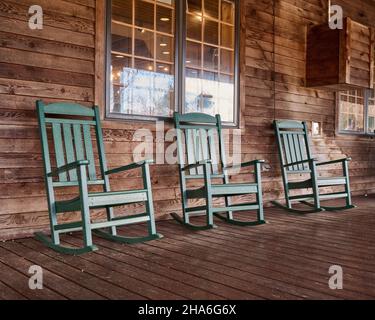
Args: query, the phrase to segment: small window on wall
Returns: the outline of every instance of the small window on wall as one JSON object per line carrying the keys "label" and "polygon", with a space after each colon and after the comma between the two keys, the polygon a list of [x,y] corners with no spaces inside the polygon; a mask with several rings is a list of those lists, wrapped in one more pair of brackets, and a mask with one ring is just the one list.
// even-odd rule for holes
{"label": "small window on wall", "polygon": [[213,115],[220,114],[226,124],[237,125],[239,111],[238,95],[239,85],[239,0],[108,0],[107,37],[107,117],[130,119],[152,120],[156,118],[171,118],[175,110],[182,113],[201,112]]}
{"label": "small window on wall", "polygon": [[374,90],[359,90],[357,91],[347,91],[338,93],[339,99],[338,103],[339,107],[338,113],[339,129],[339,133],[366,134],[375,134],[375,107]]}

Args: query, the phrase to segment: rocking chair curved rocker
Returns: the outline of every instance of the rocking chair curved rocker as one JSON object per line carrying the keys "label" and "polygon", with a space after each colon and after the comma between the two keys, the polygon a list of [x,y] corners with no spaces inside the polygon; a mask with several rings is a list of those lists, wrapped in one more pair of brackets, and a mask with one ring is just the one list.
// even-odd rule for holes
{"label": "rocking chair curved rocker", "polygon": [[[276,134],[285,195],[286,205],[276,201],[271,202],[276,206],[284,209],[292,213],[303,214],[320,212],[325,210],[330,211],[343,210],[355,208],[352,203],[349,179],[349,168],[348,164],[351,158],[347,158],[325,162],[318,163],[312,156],[310,146],[306,122],[287,120],[274,120],[274,126]],[[320,177],[318,174],[318,167],[335,164],[342,163],[342,176],[336,177]],[[331,200],[340,198],[346,200],[346,204],[340,207],[324,206],[321,204],[321,200]],[[320,193],[320,188],[343,186],[345,191],[330,193]],[[289,175],[296,175],[299,174],[308,175],[309,179],[301,181],[289,181]],[[299,195],[290,196],[290,191],[299,189],[312,189],[312,193]],[[312,209],[299,209],[291,207],[294,202],[302,203]]]}
{"label": "rocking chair curved rocker", "polygon": [[[264,218],[262,197],[261,171],[264,160],[256,160],[230,167],[226,165],[224,140],[222,134],[222,127],[220,115],[213,116],[199,113],[180,114],[175,112],[174,117],[175,127],[177,131],[177,147],[179,162],[179,169],[182,203],[182,217],[176,213],[171,214],[173,218],[186,227],[193,230],[207,230],[215,227],[213,219],[213,215],[231,224],[241,226],[251,226],[265,224]],[[230,183],[229,178],[231,169],[239,169],[245,167],[254,167],[255,182],[243,183]],[[256,210],[258,218],[254,221],[243,221],[234,218],[233,211],[249,211]],[[231,196],[255,194],[256,202],[231,205]],[[197,225],[190,222],[190,217],[202,215],[206,215],[206,225]],[[205,199],[205,205],[189,207],[188,200]],[[213,205],[213,198],[224,198],[225,206],[218,207]],[[199,187],[189,187],[188,182],[198,182],[203,180]],[[221,184],[216,183],[217,179],[222,180]]]}
{"label": "rocking chair curved rocker", "polygon": [[[92,232],[107,239],[122,243],[136,243],[162,238],[156,231],[154,215],[149,166],[152,161],[146,161],[132,164],[111,170],[107,169],[102,132],[98,107],[88,108],[77,104],[59,103],[46,105],[41,101],[37,101],[37,108],[44,164],[46,188],[50,221],[51,238],[41,233],[37,233],[36,237],[49,247],[61,253],[77,255],[97,250],[97,246],[93,245]],[[138,168],[143,170],[143,188],[137,190],[119,191],[111,191],[109,180],[110,175]],[[117,227],[146,221],[148,225],[148,236],[135,238],[117,235]],[[142,214],[124,217],[115,217],[113,213],[113,207],[132,203],[145,203],[146,212]],[[82,248],[65,247],[60,244],[60,234],[82,230],[84,243]],[[78,187],[79,195],[73,199],[61,201],[55,201],[55,188]],[[77,222],[59,224],[57,218],[60,213],[81,211],[81,220]],[[91,222],[90,209],[106,208],[107,220],[103,222]],[[97,176],[93,145],[95,139],[99,157],[100,178]],[[49,131],[53,142],[56,169],[52,169],[50,152]],[[103,192],[90,192],[89,188],[96,185],[103,188]]]}

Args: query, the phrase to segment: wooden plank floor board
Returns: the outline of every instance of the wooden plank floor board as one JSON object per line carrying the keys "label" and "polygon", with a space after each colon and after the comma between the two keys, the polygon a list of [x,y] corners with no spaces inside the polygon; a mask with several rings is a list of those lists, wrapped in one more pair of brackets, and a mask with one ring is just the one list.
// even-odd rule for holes
{"label": "wooden plank floor board", "polygon": [[0,281],[0,300],[27,300],[27,298],[8,286],[4,283]]}
{"label": "wooden plank floor board", "polygon": [[[300,297],[315,299],[322,295],[326,299],[332,299],[337,295],[328,288],[326,283],[307,283],[306,278],[295,274],[295,270],[282,270],[271,261],[266,262],[246,257],[242,257],[233,253],[234,250],[228,252],[222,248],[219,252],[210,244],[190,238],[185,240],[174,238],[167,238],[164,243],[157,246],[159,248],[164,246],[166,250],[171,251],[175,254],[181,252],[186,255],[189,259],[193,259],[197,258],[201,263],[209,262],[216,266],[220,266],[220,270],[225,266],[234,270],[235,273],[242,271],[242,280],[255,281],[261,286],[271,289],[277,284],[286,291],[294,294],[303,290],[306,292]],[[151,242],[148,246],[155,246]],[[318,291],[321,289],[327,292]]]}
{"label": "wooden plank floor board", "polygon": [[[181,272],[176,274],[170,268],[166,268],[146,260],[142,260],[122,253],[123,251],[128,252],[129,246],[124,251],[124,245],[109,243],[102,239],[98,238],[94,241],[104,250],[98,251],[96,256],[84,256],[83,258],[93,262],[98,263],[104,267],[108,266],[109,263],[114,263],[112,268],[120,272],[141,279],[151,285],[162,287],[181,295],[182,297],[190,299],[223,299],[235,296],[239,298],[244,295],[244,292],[231,290],[229,295],[223,296],[223,290],[228,288],[214,286],[209,292],[210,283],[205,283],[201,287],[202,281],[199,277],[189,277],[185,274]],[[70,237],[65,239],[66,242],[72,245],[77,243],[78,238]],[[115,251],[116,247],[120,251]],[[193,283],[198,286],[192,286]]]}
{"label": "wooden plank floor board", "polygon": [[[212,232],[210,239],[206,239],[207,242],[213,242],[217,243],[225,239],[228,247],[239,248],[244,250],[248,250],[249,241],[254,245],[262,248],[260,253],[257,253],[255,249],[251,251],[251,256],[255,256],[259,255],[264,256],[276,263],[282,265],[289,266],[288,264],[296,265],[303,271],[315,273],[315,270],[327,270],[327,264],[330,266],[336,262],[332,257],[331,261],[323,259],[311,259],[311,255],[307,251],[296,250],[291,246],[287,247],[279,245],[280,241],[276,240],[272,241],[268,240],[266,243],[269,247],[265,246],[264,242],[258,240],[259,237],[254,237],[250,240],[248,236],[231,233],[230,235],[221,227]],[[370,290],[375,290],[375,273],[362,270],[357,268],[344,264],[346,279],[368,279],[373,281],[364,281],[363,285]]]}
{"label": "wooden plank floor board", "polygon": [[[91,299],[89,300],[98,299],[104,299],[101,296],[76,284],[61,277],[45,269],[43,272],[43,286],[49,288],[54,291],[58,292],[68,299]],[[32,263],[21,257],[15,254],[0,247],[0,261],[6,261],[6,264],[18,271],[24,274],[25,276],[30,277],[30,274],[27,273]]]}
{"label": "wooden plank floor board", "polygon": [[66,298],[59,294],[52,291],[48,288],[41,290],[30,290],[29,285],[29,278],[23,274],[15,270],[7,265],[0,262],[0,267],[1,281],[6,285],[12,288],[24,296],[28,299],[38,300],[43,299],[59,300],[63,300]]}
{"label": "wooden plank floor board", "polygon": [[[143,271],[133,266],[127,265],[123,266],[119,266],[113,263],[114,261],[103,256],[93,253],[94,254],[75,257],[64,257],[64,261],[74,265],[78,266],[93,275],[123,287],[127,287],[149,299],[156,299],[163,297],[170,300],[175,299],[194,298],[194,291],[192,297],[187,296],[185,291],[190,291],[188,286],[182,286],[176,287],[176,283],[168,279],[154,274],[149,271]],[[43,245],[35,240],[32,241],[26,241],[25,245],[29,246],[31,249],[38,250]],[[48,252],[48,255],[59,260],[63,259],[56,252]],[[77,245],[80,241],[74,241],[70,240],[71,241],[65,240],[65,244],[69,245],[73,244]],[[217,299],[219,296],[206,294],[205,298]],[[113,264],[111,269],[106,268],[109,264]]]}
{"label": "wooden plank floor board", "polygon": [[[294,298],[316,298],[319,294],[311,290],[301,288],[292,283],[284,282],[278,279],[274,279],[267,274],[263,266],[246,265],[246,267],[241,268],[244,263],[238,263],[235,261],[230,261],[227,256],[217,253],[209,248],[199,248],[199,245],[192,245],[190,241],[182,241],[179,243],[174,239],[169,239],[157,245],[152,242],[138,246],[144,250],[148,250],[154,254],[158,254],[164,257],[168,257],[172,265],[177,259],[185,264],[194,264],[193,272],[199,273],[202,270],[206,270],[209,275],[214,271],[220,273],[220,278],[225,278],[232,283],[236,279],[239,284],[245,283],[262,297],[270,290],[275,294],[281,297],[290,295],[294,295]],[[333,298],[332,296],[326,295],[325,298]]]}
{"label": "wooden plank floor board", "polygon": [[[259,251],[263,254],[263,250],[267,250],[267,247],[273,254],[277,249],[281,254],[286,253],[285,257],[292,257],[297,256],[297,258],[305,256],[310,261],[315,261],[316,258],[311,259],[311,250],[306,250],[312,248],[307,246],[312,240],[310,237],[304,244],[300,237],[288,236],[284,238],[268,236],[261,234],[261,230],[255,230],[250,233],[240,229],[235,229],[226,225],[220,225],[220,228],[216,229],[209,233],[205,232],[190,234],[186,236],[203,237],[210,235],[211,236],[204,239],[208,242],[214,242],[216,245],[220,239],[227,246],[232,246],[236,248],[238,244],[244,244],[247,250],[249,241],[256,244],[252,253]],[[347,249],[343,252],[338,251],[337,247],[328,248],[324,243],[319,249],[314,248],[315,251],[319,250],[321,254],[335,259],[337,255],[339,259],[344,259],[347,254]],[[360,255],[356,255],[357,258],[356,263],[360,262],[361,272],[367,272],[369,276],[375,276],[372,271],[364,271],[363,268],[366,264],[369,254],[373,256],[373,253],[367,248],[366,247]],[[351,248],[350,249],[354,251],[349,254],[354,255],[358,250]],[[322,261],[322,258],[318,255],[317,257],[317,261]],[[354,265],[352,270],[356,270],[356,265]],[[366,266],[372,270],[372,265]]]}
{"label": "wooden plank floor board", "polygon": [[[274,240],[281,245],[289,248],[302,249],[306,251],[319,251],[320,255],[330,257],[337,255],[342,259],[354,262],[359,264],[362,270],[365,267],[369,268],[371,273],[374,267],[375,259],[367,259],[369,254],[371,254],[373,258],[375,250],[371,247],[373,246],[367,244],[367,240],[362,242],[362,249],[352,246],[350,242],[337,240],[335,244],[325,241],[326,238],[319,233],[318,234],[302,235],[297,235],[293,232],[296,227],[302,232],[307,229],[307,227],[285,226],[278,224],[278,228],[273,230],[275,231],[274,235],[261,233],[261,230],[255,230],[250,233],[243,230],[226,225],[221,225],[221,231],[227,232],[234,236],[240,236],[251,237],[251,235],[256,235],[256,239],[266,244],[272,243]],[[371,231],[361,230],[365,233],[370,233]],[[348,250],[351,250],[350,254],[348,254]]]}
{"label": "wooden plank floor board", "polygon": [[[202,289],[221,296],[221,298],[232,299],[260,299],[254,293],[253,288],[249,288],[241,282],[236,288],[236,279],[230,278],[223,278],[220,273],[210,271],[208,276],[205,278],[205,272],[188,263],[180,263],[179,261],[168,259],[153,253],[149,253],[141,249],[140,250],[140,245],[134,246],[127,246],[126,251],[120,244],[110,244],[106,241],[98,238],[96,241],[100,247],[114,249],[112,250],[104,250],[100,253],[106,255],[116,261],[121,260],[122,262],[131,263],[134,261],[135,265],[140,266],[146,262],[149,266],[150,269],[156,272],[161,267],[162,274],[168,278],[172,276],[177,280],[184,283],[188,283]],[[281,297],[276,295],[274,296],[279,298]],[[159,267],[155,269],[155,265]]]}
{"label": "wooden plank floor board", "polygon": [[[375,207],[375,196],[354,198],[357,209],[340,212],[325,212],[300,216],[289,214],[277,208],[266,208],[266,217],[270,224],[256,227],[240,227],[229,225],[215,218],[218,229],[194,232],[184,228],[172,220],[157,222],[158,231],[165,235],[163,239],[135,245],[121,245],[94,236],[94,243],[99,246],[99,251],[78,257],[62,255],[50,250],[34,239],[22,239],[11,242],[0,243],[0,299],[210,299],[214,300],[227,299],[375,299],[375,218],[373,214]],[[35,264],[44,268],[45,286],[44,290],[29,290],[28,285],[28,267]],[[331,290],[328,285],[329,275],[328,270],[331,265],[343,266],[344,278],[344,290]],[[138,235],[145,232],[145,224],[120,228],[119,234]],[[62,243],[77,246],[82,238],[81,232],[62,236]],[[203,217],[193,219],[203,222]],[[246,213],[239,216],[246,217]]]}
{"label": "wooden plank floor board", "polygon": [[[167,292],[156,287],[146,286],[142,282],[134,280],[134,279],[128,276],[122,276],[112,270],[112,268],[103,268],[95,263],[91,263],[79,256],[62,256],[54,251],[49,250],[44,253],[45,255],[52,259],[65,264],[73,268],[80,270],[101,283],[106,283],[109,287],[109,292],[111,287],[115,287],[117,292],[127,292],[129,290],[137,296],[152,299],[159,297],[162,293],[171,299],[177,299],[181,297],[168,292]],[[27,247],[27,248],[38,251],[43,250],[43,245],[35,239],[30,239],[21,243]],[[121,295],[116,297],[118,298],[125,293],[121,293]],[[99,290],[98,288],[94,290]],[[91,253],[92,256],[94,253]]]}
{"label": "wooden plank floor board", "polygon": [[[102,280],[89,274],[78,268],[73,267],[63,262],[58,261],[45,254],[45,252],[50,252],[50,249],[45,247],[40,251],[34,251],[18,242],[16,243],[6,243],[1,245],[8,249],[13,250],[20,254],[36,265],[38,265],[66,279],[68,279],[78,284],[87,289],[91,290],[108,299],[142,299],[143,297],[132,292]],[[68,256],[60,256],[64,259]]]}
{"label": "wooden plank floor board", "polygon": [[[270,271],[276,271],[286,273],[287,277],[293,269],[293,275],[297,278],[314,281],[318,281],[313,285],[321,284],[319,285],[326,289],[326,275],[330,266],[335,264],[333,259],[331,263],[327,262],[318,266],[310,266],[308,258],[305,262],[300,258],[290,259],[288,254],[279,256],[275,253],[276,247],[270,247],[267,249],[265,245],[258,246],[261,248],[249,250],[249,243],[253,244],[257,243],[249,238],[246,244],[240,244],[235,240],[228,240],[223,241],[217,238],[204,236],[196,233],[193,235],[184,235],[184,240],[173,238],[175,240],[186,241],[197,246],[210,248],[214,251],[220,251],[231,260],[239,262],[246,262],[247,265],[258,265],[264,267],[264,273],[266,274]],[[339,295],[348,298],[359,295],[363,298],[371,298],[371,296],[364,295],[356,286],[352,286],[350,281],[353,277],[345,267],[346,285],[346,289],[354,293],[347,292],[339,292]],[[366,289],[375,297],[375,287],[366,285]],[[165,232],[161,227],[160,232]],[[370,279],[375,278],[371,274]]]}

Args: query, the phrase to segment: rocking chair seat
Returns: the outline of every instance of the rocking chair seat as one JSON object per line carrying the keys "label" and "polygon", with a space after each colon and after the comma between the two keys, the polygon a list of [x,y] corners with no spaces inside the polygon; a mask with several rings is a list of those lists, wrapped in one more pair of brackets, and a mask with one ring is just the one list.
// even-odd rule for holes
{"label": "rocking chair seat", "polygon": [[[317,180],[317,185],[320,187],[327,187],[332,186],[345,185],[346,183],[346,178],[344,177],[318,177]],[[313,184],[312,179],[308,179],[308,180],[293,182],[289,182],[288,184],[288,188],[291,189],[312,188]]]}
{"label": "rocking chair seat", "polygon": [[[258,185],[255,183],[245,184],[239,183],[237,184],[217,184],[211,185],[211,193],[213,197],[234,196],[253,193],[258,193]],[[206,186],[200,187],[202,188],[191,190],[187,190],[186,193],[187,198],[204,198],[206,191]]]}
{"label": "rocking chair seat", "polygon": [[[147,201],[147,190],[130,190],[126,191],[107,192],[93,193],[88,193],[88,206],[91,208],[105,208],[109,206],[111,207],[138,202]],[[81,208],[81,200],[79,196],[75,198],[70,200],[60,201],[56,201],[56,212],[59,213],[71,211],[79,211]]]}
{"label": "rocking chair seat", "polygon": [[329,186],[344,185],[347,183],[345,177],[319,177],[317,180],[318,186],[323,186],[327,187]]}

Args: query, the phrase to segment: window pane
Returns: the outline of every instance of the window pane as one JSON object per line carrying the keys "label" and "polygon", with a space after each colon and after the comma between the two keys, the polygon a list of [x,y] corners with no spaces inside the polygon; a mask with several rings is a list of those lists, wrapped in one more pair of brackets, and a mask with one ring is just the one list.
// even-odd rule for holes
{"label": "window pane", "polygon": [[200,70],[188,68],[186,70],[186,80],[185,84],[186,98],[185,111],[186,113],[193,112],[202,112],[200,94],[201,96],[201,74]]}
{"label": "window pane", "polygon": [[138,70],[142,70],[153,71],[154,69],[154,65],[152,61],[148,60],[139,59],[135,59],[134,64],[134,68]]}
{"label": "window pane", "polygon": [[204,42],[216,45],[220,44],[218,42],[219,35],[218,28],[218,23],[214,21],[205,19],[204,28]]}
{"label": "window pane", "polygon": [[223,24],[221,26],[221,46],[234,49],[234,27]]}
{"label": "window pane", "polygon": [[201,49],[201,44],[189,41],[187,42],[186,55],[186,62],[187,66],[191,67],[193,67],[191,66],[200,68],[201,66],[201,54],[202,56]]}
{"label": "window pane", "polygon": [[168,74],[172,75],[174,71],[173,65],[169,64],[159,63],[157,63],[157,72],[162,73]]}
{"label": "window pane", "polygon": [[173,38],[168,36],[161,35],[157,35],[156,52],[156,57],[158,60],[162,60],[167,62],[171,62],[173,61],[174,51],[174,47]]}
{"label": "window pane", "polygon": [[187,14],[187,37],[194,40],[201,41],[202,39],[202,18],[199,16],[198,16],[191,14]]}
{"label": "window pane", "polygon": [[137,26],[146,28],[150,29],[154,29],[154,4],[152,3],[139,0],[135,0],[135,25]]}
{"label": "window pane", "polygon": [[198,70],[187,68],[186,71],[186,113],[191,112],[202,112],[213,115],[220,114],[223,121],[233,122],[234,116],[234,111],[233,107],[234,99],[234,78],[230,76],[220,76],[216,73],[207,71],[201,72]]}
{"label": "window pane", "polygon": [[112,0],[112,8],[113,20],[129,24],[132,24],[132,15],[133,9],[132,11],[133,0]]}
{"label": "window pane", "polygon": [[220,50],[216,47],[209,46],[205,45],[204,48],[204,68],[207,69],[214,70],[218,70],[218,50]]}
{"label": "window pane", "polygon": [[112,23],[112,50],[118,52],[119,52],[127,54],[131,54],[132,52],[132,31],[131,27],[129,27],[115,23]]}
{"label": "window pane", "polygon": [[187,0],[187,8],[188,12],[193,13],[195,13],[201,15],[202,13],[202,0]]}
{"label": "window pane", "polygon": [[122,95],[125,85],[126,87],[126,79],[125,81],[126,74],[124,74],[131,64],[131,59],[120,55],[112,55],[112,80],[111,78],[113,84],[111,92],[111,111],[118,113],[122,112],[122,106],[128,102],[124,100],[125,96]]}
{"label": "window pane", "polygon": [[[173,26],[174,8],[174,1],[170,0],[147,1],[137,0],[117,1],[117,5],[127,6],[127,25],[114,22],[118,12],[112,12],[112,44],[111,67],[110,112],[132,115],[147,116],[155,116],[172,117],[174,109],[174,34]],[[133,7],[136,15],[132,18]]]}
{"label": "window pane", "polygon": [[219,81],[218,73],[209,72],[203,71],[202,92],[201,96],[202,102],[202,112],[209,114],[214,115],[218,112],[218,103],[219,85]]}
{"label": "window pane", "polygon": [[220,70],[222,71],[220,72],[233,74],[234,72],[234,51],[224,50],[226,49],[221,49],[220,60]]}
{"label": "window pane", "polygon": [[168,5],[172,6],[173,4],[174,6],[174,0],[157,0],[157,2]]}
{"label": "window pane", "polygon": [[374,90],[373,90],[369,93],[368,110],[368,133],[375,133],[375,99]]}
{"label": "window pane", "polygon": [[165,33],[172,34],[173,30],[173,13],[172,9],[160,6],[157,6],[156,21],[157,31],[163,32]]}
{"label": "window pane", "polygon": [[227,23],[234,24],[234,14],[235,10],[234,9],[234,5],[233,1],[226,1],[222,0],[221,7],[221,13],[222,21]]}
{"label": "window pane", "polygon": [[205,0],[204,3],[204,10],[205,16],[208,16],[212,18],[218,19],[219,17],[219,1],[217,0]]}
{"label": "window pane", "polygon": [[339,127],[341,131],[364,132],[364,99],[362,91],[350,91],[340,93],[340,106]]}
{"label": "window pane", "polygon": [[135,50],[134,54],[137,56],[152,58],[154,57],[154,33],[146,30],[137,28],[136,30],[135,28]]}
{"label": "window pane", "polygon": [[234,111],[233,107],[234,101],[234,93],[235,91],[234,78],[233,76],[225,75],[220,75],[219,91],[219,95],[218,99],[219,101],[219,112],[224,120],[225,121],[233,121],[234,117]]}

